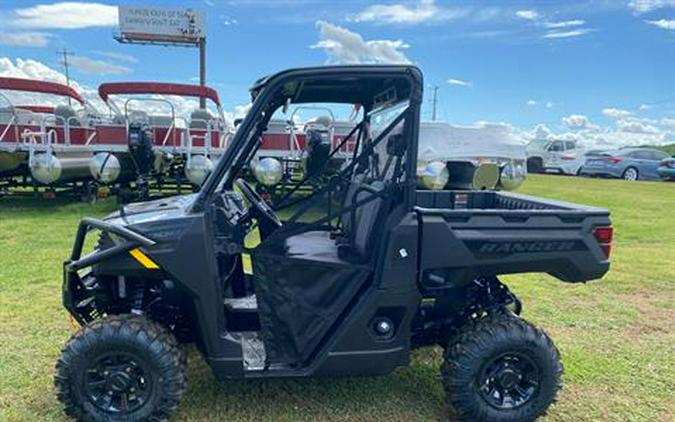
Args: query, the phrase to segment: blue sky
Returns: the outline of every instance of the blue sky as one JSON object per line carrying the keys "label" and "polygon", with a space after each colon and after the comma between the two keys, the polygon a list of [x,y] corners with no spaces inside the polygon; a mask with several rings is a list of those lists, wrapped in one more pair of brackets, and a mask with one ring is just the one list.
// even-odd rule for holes
{"label": "blue sky", "polygon": [[[484,121],[507,123],[534,136],[601,137],[605,143],[675,142],[675,0],[511,1],[355,1],[272,0],[126,1],[82,4],[42,1],[0,1],[0,73],[20,75],[29,58],[55,71],[62,71],[56,51],[64,46],[73,52],[71,76],[82,87],[96,87],[101,81],[138,80],[194,82],[197,72],[197,50],[193,49],[122,45],[113,40],[117,4],[194,8],[207,16],[208,83],[218,90],[228,111],[248,102],[247,88],[257,77],[283,68],[334,63],[375,62],[411,62],[423,68],[427,86],[426,96],[429,106],[433,86],[438,86],[440,119],[462,124]],[[28,76],[35,77],[46,71],[33,63]],[[430,117],[430,107],[425,107],[425,117]]]}

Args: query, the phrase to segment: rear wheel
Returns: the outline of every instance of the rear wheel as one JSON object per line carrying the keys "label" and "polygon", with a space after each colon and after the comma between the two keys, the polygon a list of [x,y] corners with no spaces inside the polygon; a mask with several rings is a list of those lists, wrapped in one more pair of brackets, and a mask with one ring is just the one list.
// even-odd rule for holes
{"label": "rear wheel", "polygon": [[56,365],[55,383],[57,396],[64,406],[65,413],[78,420],[91,421],[124,421],[167,420],[175,410],[186,388],[186,369],[184,356],[173,336],[161,326],[143,317],[132,315],[118,315],[100,319],[82,328],[66,345]]}
{"label": "rear wheel", "polygon": [[634,181],[638,180],[639,176],[638,170],[637,169],[633,167],[628,167],[624,172],[622,176],[624,180],[630,181]]}
{"label": "rear wheel", "polygon": [[474,322],[470,330],[464,330],[445,352],[441,373],[447,400],[462,421],[531,421],[544,414],[555,398],[557,392],[562,385],[561,376],[563,370],[558,352],[549,337],[542,331],[518,317],[507,315],[495,315]]}

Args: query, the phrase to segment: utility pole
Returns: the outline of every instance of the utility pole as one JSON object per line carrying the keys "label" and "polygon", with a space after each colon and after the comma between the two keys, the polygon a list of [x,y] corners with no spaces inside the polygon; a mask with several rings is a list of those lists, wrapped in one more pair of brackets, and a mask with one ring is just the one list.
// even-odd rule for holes
{"label": "utility pole", "polygon": [[[66,86],[70,86],[69,70],[68,59],[68,55],[74,54],[68,51],[67,50],[65,46],[62,51],[56,53],[62,55],[62,64],[64,68],[64,72],[66,79]],[[72,106],[71,99],[69,96],[68,99],[69,106]]]}
{"label": "utility pole", "polygon": [[[205,87],[206,83],[206,57],[205,59],[206,50],[205,46],[207,38],[203,37],[199,39],[199,74],[200,85]],[[206,98],[200,97],[199,102],[201,109],[206,109]]]}
{"label": "utility pole", "polygon": [[438,86],[434,86],[432,109],[432,121],[436,121],[437,97],[437,93],[439,88]]}

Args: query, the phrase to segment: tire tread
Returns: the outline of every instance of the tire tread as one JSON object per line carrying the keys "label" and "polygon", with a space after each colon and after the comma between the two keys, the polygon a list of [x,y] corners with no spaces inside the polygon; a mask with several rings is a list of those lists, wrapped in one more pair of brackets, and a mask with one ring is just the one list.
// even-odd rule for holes
{"label": "tire tread", "polygon": [[[461,328],[456,336],[449,342],[444,354],[441,375],[447,401],[461,421],[527,421],[534,420],[545,413],[550,404],[554,402],[558,390],[562,388],[562,378],[563,369],[559,352],[548,335],[541,329],[513,314],[500,313],[471,321]],[[545,352],[552,365],[553,386],[548,398],[544,397],[544,401],[533,406],[523,406],[514,410],[513,417],[495,418],[494,412],[490,413],[490,406],[477,399],[468,386],[467,376],[473,363],[478,359],[481,352],[497,342],[505,340],[514,335],[526,342],[532,342]]]}
{"label": "tire tread", "polygon": [[167,420],[176,409],[187,387],[186,358],[174,336],[162,326],[144,317],[130,314],[108,316],[97,320],[83,327],[71,337],[64,347],[56,364],[54,380],[57,398],[62,404],[65,414],[77,420],[90,421],[101,419],[87,412],[77,400],[69,374],[70,367],[79,355],[102,341],[120,336],[124,337],[144,346],[152,353],[161,371],[161,377],[170,381],[162,383],[161,399],[156,407],[145,420],[160,421]]}

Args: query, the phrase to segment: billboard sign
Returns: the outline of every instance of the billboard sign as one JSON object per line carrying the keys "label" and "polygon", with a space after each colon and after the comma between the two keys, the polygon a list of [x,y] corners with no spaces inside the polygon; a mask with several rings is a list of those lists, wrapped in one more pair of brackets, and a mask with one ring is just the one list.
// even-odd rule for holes
{"label": "billboard sign", "polygon": [[125,41],[132,42],[136,41],[143,42],[169,42],[195,44],[205,37],[204,16],[200,13],[189,9],[185,10],[144,7],[119,6],[119,16],[120,38]]}

